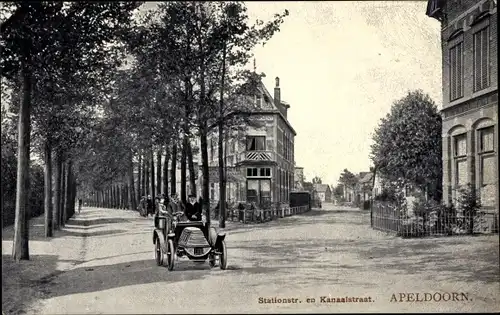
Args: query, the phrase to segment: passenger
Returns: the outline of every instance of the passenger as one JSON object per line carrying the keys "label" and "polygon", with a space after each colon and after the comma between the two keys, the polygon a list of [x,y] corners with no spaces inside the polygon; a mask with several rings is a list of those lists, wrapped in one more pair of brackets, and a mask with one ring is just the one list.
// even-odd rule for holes
{"label": "passenger", "polygon": [[177,194],[176,193],[172,193],[174,194],[171,194],[171,197],[167,207],[167,211],[171,214],[178,212],[184,212],[184,208],[182,204],[182,203],[179,202],[179,198]]}
{"label": "passenger", "polygon": [[153,201],[151,195],[148,195],[147,198],[146,202],[147,208],[146,207],[147,213],[146,211],[146,216],[149,216],[149,214],[153,214]]}

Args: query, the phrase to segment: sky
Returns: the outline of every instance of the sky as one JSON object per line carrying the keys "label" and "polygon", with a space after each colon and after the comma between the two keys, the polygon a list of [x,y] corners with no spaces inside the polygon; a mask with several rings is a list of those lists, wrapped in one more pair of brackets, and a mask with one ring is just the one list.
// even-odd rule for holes
{"label": "sky", "polygon": [[[264,83],[269,91],[273,93],[275,77],[280,76],[281,98],[292,106],[288,111],[288,119],[296,131],[295,144],[295,164],[303,168],[307,181],[318,175],[327,184],[336,185],[341,172],[346,168],[355,173],[369,170],[371,163],[369,158],[372,135],[380,120],[388,113],[393,102],[405,96],[409,90],[420,89],[429,94],[440,108],[442,103],[440,29],[439,22],[425,16],[427,1],[294,1],[275,1],[259,2],[246,2],[250,24],[257,19],[266,21],[287,9],[289,13],[279,31],[265,44],[254,49],[257,71],[265,73]],[[157,3],[147,2],[141,10],[154,8]]]}
{"label": "sky", "polygon": [[[296,166],[303,167],[307,181],[318,175],[327,184],[336,185],[342,171],[346,168],[355,173],[369,170],[371,163],[369,156],[373,133],[380,121],[389,111],[393,102],[403,97],[411,90],[420,89],[429,94],[440,109],[442,101],[440,27],[439,22],[424,15],[428,1],[246,1],[250,25],[258,19],[265,21],[272,19],[275,13],[282,13],[286,8],[289,13],[279,31],[263,46],[259,46],[254,50],[257,71],[265,73],[264,83],[269,91],[273,93],[275,77],[280,77],[281,99],[291,105],[287,118],[296,131],[295,144],[295,156]],[[157,5],[153,2],[145,4],[144,9],[152,9]]]}
{"label": "sky", "polygon": [[[257,71],[267,74],[263,80],[268,90],[273,93],[275,78],[280,76],[281,98],[291,105],[288,114],[288,119],[296,131],[295,144],[295,156],[296,166],[303,167],[307,181],[318,175],[327,184],[336,185],[342,170],[347,169],[355,173],[369,170],[371,163],[369,158],[373,132],[381,119],[389,112],[393,102],[403,97],[411,90],[420,89],[429,94],[440,109],[442,101],[440,27],[439,22],[425,15],[427,1],[264,1],[246,2],[250,25],[258,19],[268,22],[275,13],[290,11],[279,31],[264,45],[254,49]],[[153,8],[155,3],[147,3],[145,8]]]}
{"label": "sky", "polygon": [[274,87],[274,77],[280,77],[281,98],[290,104],[288,119],[298,134],[295,139],[295,158],[297,166],[303,167],[307,181],[316,176],[322,177],[323,183],[336,185],[341,172],[346,168],[353,172],[368,171],[371,164],[369,157],[372,135],[379,122],[389,111],[393,102],[405,96],[409,90],[420,89],[429,94],[440,109],[442,101],[440,27],[439,22],[425,16],[427,1],[413,1],[395,2],[370,1],[292,2],[277,1],[273,2],[247,2],[249,21],[257,19],[267,21],[276,13],[288,10],[289,14],[279,32],[263,47],[258,47],[255,51],[257,71],[265,73],[264,83],[271,93]]}

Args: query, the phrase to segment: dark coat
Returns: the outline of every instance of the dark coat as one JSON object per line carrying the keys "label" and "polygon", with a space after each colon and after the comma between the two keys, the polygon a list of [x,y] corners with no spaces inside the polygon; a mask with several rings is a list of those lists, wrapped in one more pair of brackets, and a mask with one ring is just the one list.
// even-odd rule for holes
{"label": "dark coat", "polygon": [[[185,209],[185,213],[188,219],[191,220],[201,220],[201,215],[202,213],[200,204],[197,202],[193,203],[195,204],[188,203],[186,204]],[[196,219],[193,219],[192,217],[193,215],[196,216]]]}
{"label": "dark coat", "polygon": [[170,214],[172,214],[176,212],[184,212],[184,211],[183,207],[181,203],[177,203],[177,202],[172,201],[168,203],[167,210]]}

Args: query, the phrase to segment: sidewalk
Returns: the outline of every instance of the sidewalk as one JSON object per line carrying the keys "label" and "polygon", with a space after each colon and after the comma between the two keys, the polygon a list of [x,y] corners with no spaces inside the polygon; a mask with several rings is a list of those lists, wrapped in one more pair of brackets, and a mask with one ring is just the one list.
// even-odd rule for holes
{"label": "sidewalk", "polygon": [[71,268],[84,260],[86,237],[82,234],[77,234],[71,224],[76,219],[82,219],[92,216],[93,210],[85,209],[81,215],[77,214],[66,223],[66,227],[54,232],[53,238],[45,238],[43,215],[31,219],[29,226],[29,246],[30,260],[17,263],[12,259],[12,250],[14,234],[14,225],[2,229],[2,311],[6,314],[19,314],[33,302],[44,294],[39,290],[39,285],[50,281],[50,279]]}

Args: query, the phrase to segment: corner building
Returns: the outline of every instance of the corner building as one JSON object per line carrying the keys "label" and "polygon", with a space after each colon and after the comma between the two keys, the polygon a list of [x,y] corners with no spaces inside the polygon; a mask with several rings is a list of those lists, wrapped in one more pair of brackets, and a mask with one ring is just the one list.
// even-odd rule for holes
{"label": "corner building", "polygon": [[487,0],[429,0],[426,15],[441,22],[443,107],[441,112],[443,120],[442,134],[443,140],[443,199],[448,204],[456,202],[457,188],[470,182],[479,191],[484,210],[498,214],[499,204],[498,169],[498,99],[497,34],[497,1]]}

